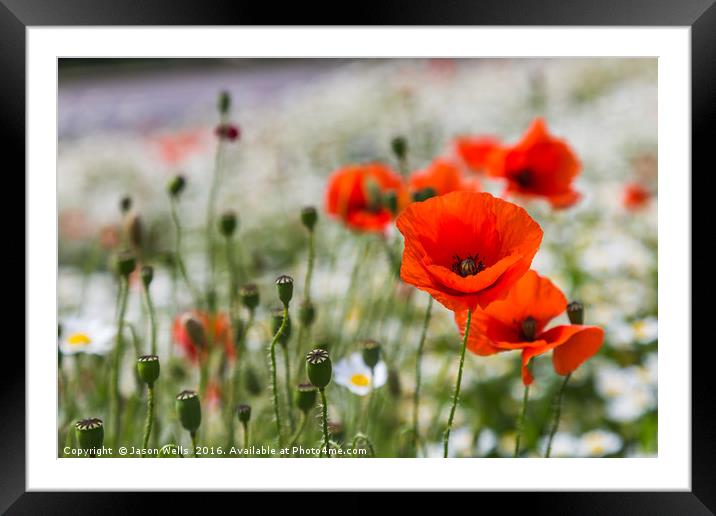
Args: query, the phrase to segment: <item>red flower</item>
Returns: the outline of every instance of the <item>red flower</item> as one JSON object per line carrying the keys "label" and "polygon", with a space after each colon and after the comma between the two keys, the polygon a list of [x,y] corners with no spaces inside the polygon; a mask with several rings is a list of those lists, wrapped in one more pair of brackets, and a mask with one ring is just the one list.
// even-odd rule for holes
{"label": "red flower", "polygon": [[635,211],[645,206],[651,198],[651,192],[645,187],[637,183],[630,183],[625,186],[622,199],[624,207],[631,211]]}
{"label": "red flower", "polygon": [[[530,270],[517,282],[504,299],[496,301],[485,308],[473,312],[467,344],[469,350],[479,355],[488,355],[511,350],[522,350],[522,378],[526,386],[533,382],[533,378],[528,368],[529,361],[534,357],[554,349],[552,358],[555,371],[562,376],[573,371],[599,350],[604,338],[604,331],[600,327],[579,325],[563,325],[544,330],[551,320],[566,310],[567,302],[561,291],[549,280]],[[455,320],[463,335],[467,316],[466,311],[455,313]]]}
{"label": "red flower", "polygon": [[580,170],[581,166],[575,154],[566,142],[549,134],[545,122],[540,118],[536,118],[520,142],[513,146],[504,148],[490,155],[489,174],[507,179],[506,193],[532,197],[540,197],[548,200],[554,208],[567,208],[579,200],[580,194],[573,189],[573,182]]}
{"label": "red flower", "polygon": [[175,343],[179,345],[189,359],[194,362],[198,361],[200,354],[203,360],[206,356],[206,350],[202,350],[200,345],[194,341],[187,331],[184,320],[188,317],[192,317],[202,325],[206,337],[209,344],[215,346],[223,346],[228,357],[234,359],[235,353],[231,333],[230,321],[228,315],[224,313],[219,313],[212,316],[205,312],[198,310],[193,310],[177,316],[174,320],[172,328],[172,333]]}
{"label": "red flower", "polygon": [[458,167],[454,162],[444,158],[437,158],[424,170],[413,172],[409,179],[409,185],[411,190],[415,192],[429,188],[433,190],[435,195],[442,195],[453,191],[468,190],[479,191],[480,187],[479,183],[475,179],[469,180],[464,180]]}
{"label": "red flower", "polygon": [[177,165],[183,161],[192,154],[202,149],[202,140],[203,130],[191,130],[189,131],[183,131],[172,134],[161,135],[153,141],[156,146],[161,160],[165,163],[171,166]]}
{"label": "red flower", "polygon": [[401,269],[401,277],[405,282],[430,293],[435,299],[453,311],[471,310],[478,306],[484,306],[504,296],[512,285],[528,270],[542,239],[543,231],[523,208],[486,193],[458,191],[408,205],[395,222],[406,240]]}
{"label": "red flower", "polygon": [[360,165],[352,165],[336,170],[329,179],[325,198],[326,210],[329,214],[340,218],[351,228],[363,231],[383,231],[392,220],[393,214],[384,205],[382,197],[388,191],[395,191],[399,198],[404,197],[404,187],[401,177],[385,165],[375,163]]}
{"label": "red flower", "polygon": [[240,135],[240,131],[239,127],[233,124],[228,123],[217,126],[215,132],[218,137],[222,139],[230,141],[234,141],[238,139]]}
{"label": "red flower", "polygon": [[456,139],[454,143],[455,152],[470,169],[476,172],[481,172],[487,169],[491,157],[493,153],[501,148],[501,144],[498,139],[490,136],[464,136]]}

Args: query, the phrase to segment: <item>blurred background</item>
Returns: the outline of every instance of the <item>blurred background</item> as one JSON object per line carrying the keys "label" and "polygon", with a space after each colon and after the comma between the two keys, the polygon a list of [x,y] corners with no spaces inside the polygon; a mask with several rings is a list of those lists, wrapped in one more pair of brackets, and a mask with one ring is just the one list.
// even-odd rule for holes
{"label": "blurred background", "polygon": [[[214,160],[217,92],[230,91],[233,101],[231,118],[241,129],[240,141],[228,148],[217,210],[236,209],[240,220],[240,256],[267,301],[248,343],[259,383],[268,381],[264,353],[275,276],[285,272],[302,279],[306,260],[306,237],[297,214],[305,204],[322,208],[326,179],[335,168],[351,163],[378,160],[395,164],[389,141],[398,134],[409,140],[409,168],[423,169],[435,156],[451,153],[451,142],[457,135],[493,135],[509,143],[516,142],[536,116],[544,116],[552,133],[567,140],[584,165],[576,185],[584,199],[568,211],[554,212],[543,202],[524,205],[546,231],[533,267],[558,285],[569,299],[581,299],[587,307],[587,323],[604,326],[608,337],[600,353],[575,373],[566,394],[561,427],[554,444],[554,456],[654,456],[657,452],[657,67],[656,59],[593,59],[171,59],[112,60],[61,59],[59,63],[58,191],[59,251],[59,318],[94,327],[112,327],[116,300],[116,282],[107,265],[121,234],[120,198],[129,195],[144,224],[146,255],[158,264],[174,242],[165,184],[179,172],[188,179],[180,214],[186,233],[185,250],[188,267],[197,284],[204,283],[203,225]],[[487,357],[468,356],[451,451],[454,456],[510,456],[522,393],[516,353]],[[427,295],[405,293],[406,309],[396,306],[369,335],[383,343],[398,385],[387,385],[379,398],[380,416],[374,435],[378,456],[399,456],[401,432],[409,417],[415,352]],[[426,347],[420,420],[426,439],[424,455],[441,457],[440,441],[454,381],[459,337],[450,313],[436,304]],[[362,238],[324,216],[319,223],[313,297],[319,311],[313,338],[329,341],[335,338],[335,323]],[[159,315],[160,355],[176,359],[167,390],[187,384],[194,372],[172,345],[171,323],[178,313],[192,307],[189,293],[174,288],[170,267],[157,267],[152,290]],[[560,382],[547,360],[537,361],[525,442],[531,455],[540,455],[552,400]],[[361,320],[384,283],[387,266],[373,249],[370,274],[366,275],[344,322],[347,333],[364,338]],[[70,418],[79,413],[103,413],[103,393],[95,392],[93,372],[79,380],[72,410],[61,404],[58,422],[61,443]],[[332,420],[349,428],[360,406],[352,390],[335,386]],[[127,317],[142,329],[145,317],[138,294],[132,296]],[[180,441],[174,422],[158,425],[158,442]],[[121,386],[130,400],[135,386],[130,366]],[[257,400],[257,425],[270,423],[270,404],[264,412]],[[75,362],[63,361],[62,370],[71,378],[81,370]],[[482,188],[499,195],[502,187],[484,179]],[[99,350],[90,358],[101,368],[106,350]],[[171,414],[171,396],[157,408]],[[637,200],[629,192],[636,184],[643,190]]]}

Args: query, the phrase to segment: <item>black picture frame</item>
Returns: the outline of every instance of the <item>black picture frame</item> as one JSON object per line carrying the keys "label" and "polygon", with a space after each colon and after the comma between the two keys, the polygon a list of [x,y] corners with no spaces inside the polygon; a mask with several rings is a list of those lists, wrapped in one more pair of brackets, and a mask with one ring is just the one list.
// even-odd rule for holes
{"label": "black picture frame", "polygon": [[[6,157],[14,157],[16,171],[25,167],[25,29],[30,26],[95,25],[276,25],[293,24],[302,25],[456,25],[691,26],[692,120],[692,170],[703,168],[699,191],[706,192],[714,170],[710,154],[716,117],[716,0],[542,0],[533,2],[514,0],[461,0],[364,3],[346,4],[338,11],[316,4],[282,2],[279,7],[264,3],[174,0],[122,0],[0,0],[0,69],[2,73],[0,104],[2,141]],[[622,492],[618,493],[582,492],[509,494],[510,504],[524,504],[536,512],[587,514],[715,514],[716,508],[716,419],[714,415],[715,388],[711,380],[709,355],[713,339],[692,340],[692,489],[688,492]],[[0,392],[0,449],[0,510],[13,514],[125,513],[146,509],[141,493],[55,493],[25,492],[25,352],[16,346],[7,346],[4,371],[4,384]],[[186,507],[186,497],[175,494],[162,494],[163,511]],[[694,233],[712,235],[713,230],[692,212]],[[708,319],[704,312],[711,304],[693,303],[692,321]],[[485,507],[495,504],[495,494],[480,494],[479,503]],[[686,175],[691,171],[667,171]],[[702,265],[694,257],[692,267]],[[706,283],[696,289],[706,290]],[[248,503],[261,503],[261,498]]]}

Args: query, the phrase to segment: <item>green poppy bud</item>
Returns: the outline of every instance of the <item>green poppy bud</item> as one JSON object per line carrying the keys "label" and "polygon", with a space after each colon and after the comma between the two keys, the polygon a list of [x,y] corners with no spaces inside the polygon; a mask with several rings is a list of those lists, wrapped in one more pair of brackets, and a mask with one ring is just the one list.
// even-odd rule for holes
{"label": "green poppy bud", "polygon": [[75,435],[81,449],[86,450],[95,450],[102,448],[104,436],[103,420],[96,418],[88,418],[75,422]]}
{"label": "green poppy bud", "polygon": [[131,247],[136,250],[141,249],[143,240],[143,225],[140,216],[135,213],[128,217],[127,217],[124,223],[124,230]]}
{"label": "green poppy bud", "polygon": [[317,388],[313,385],[309,383],[304,384],[299,384],[294,392],[294,400],[295,404],[302,412],[307,413],[315,406],[317,394]]}
{"label": "green poppy bud", "polygon": [[[284,312],[284,308],[275,308],[271,313],[272,331],[273,335],[277,334],[283,322]],[[288,315],[283,331],[279,339],[279,343],[284,346],[287,344],[290,338],[292,330],[292,325],[290,315]]]}
{"label": "green poppy bud", "polygon": [[198,395],[195,391],[185,390],[176,395],[175,406],[176,412],[183,427],[191,433],[195,433],[199,427],[201,422],[201,412],[200,401]]}
{"label": "green poppy bud", "polygon": [[230,93],[226,91],[222,91],[219,95],[218,104],[218,109],[221,114],[225,114],[229,112],[231,105],[231,98]]}
{"label": "green poppy bud", "polygon": [[239,294],[240,298],[243,305],[250,310],[254,310],[258,305],[260,300],[258,287],[254,284],[248,284],[240,287]]}
{"label": "green poppy bud", "polygon": [[173,443],[168,443],[160,448],[158,456],[160,458],[178,458],[183,457],[182,449],[177,445]]}
{"label": "green poppy bud", "polygon": [[148,288],[151,283],[153,279],[153,267],[148,265],[144,265],[141,269],[141,276],[144,287]]}
{"label": "green poppy bud", "polygon": [[379,362],[380,360],[380,344],[373,340],[368,339],[361,342],[360,344],[362,355],[363,360],[366,366],[368,366],[372,371]]}
{"label": "green poppy bud", "polygon": [[301,219],[302,223],[308,230],[308,231],[312,232],[317,222],[318,217],[316,208],[313,206],[307,206],[302,209],[301,214]]}
{"label": "green poppy bud", "polygon": [[253,367],[247,367],[245,371],[244,378],[245,378],[244,383],[246,389],[251,395],[255,396],[261,394],[263,390],[263,387],[260,379]]}
{"label": "green poppy bud", "polygon": [[118,275],[126,278],[133,272],[136,266],[136,259],[132,253],[128,251],[124,251],[115,256],[115,269]]}
{"label": "green poppy bud", "polygon": [[393,138],[391,142],[391,148],[396,157],[400,160],[404,160],[407,154],[408,148],[408,144],[406,138],[402,136],[398,136]]}
{"label": "green poppy bud", "polygon": [[198,348],[205,348],[207,345],[207,341],[204,326],[196,318],[191,315],[186,315],[183,319],[184,328],[192,341]]}
{"label": "green poppy bud", "polygon": [[578,325],[584,325],[584,308],[583,304],[577,301],[573,301],[568,304],[566,308],[568,317],[571,324]]}
{"label": "green poppy bud", "polygon": [[293,292],[293,278],[287,275],[282,275],[277,278],[276,282],[278,293],[279,298],[286,307],[292,298]]}
{"label": "green poppy bud", "polygon": [[431,187],[427,187],[413,193],[412,196],[413,200],[417,202],[421,202],[436,196],[437,194],[436,190]]}
{"label": "green poppy bud", "polygon": [[307,354],[306,359],[306,369],[308,377],[312,384],[318,388],[323,389],[330,383],[332,374],[332,364],[328,352],[322,349],[314,349]]}
{"label": "green poppy bud", "polygon": [[251,416],[251,406],[244,404],[242,404],[237,406],[236,410],[239,421],[243,424],[247,424],[250,420]]}
{"label": "green poppy bud", "polygon": [[137,365],[137,371],[140,379],[145,383],[151,387],[158,378],[160,373],[160,365],[159,358],[155,355],[143,355],[138,358]]}
{"label": "green poppy bud", "polygon": [[309,300],[304,300],[299,307],[299,320],[302,326],[310,327],[315,320],[316,311],[315,305]]}
{"label": "green poppy bud", "polygon": [[126,214],[127,213],[131,210],[132,204],[132,198],[129,196],[123,196],[120,201],[120,210],[122,214]]}
{"label": "green poppy bud", "polygon": [[227,211],[221,215],[220,222],[220,230],[223,236],[227,237],[227,238],[233,235],[236,229],[238,222],[235,212],[231,211]]}
{"label": "green poppy bud", "polygon": [[170,195],[171,196],[176,198],[181,194],[185,187],[186,183],[184,176],[180,175],[176,175],[168,182],[167,186],[167,190]]}
{"label": "green poppy bud", "polygon": [[399,374],[396,369],[389,369],[388,374],[388,386],[390,394],[395,398],[399,398],[401,396],[402,390]]}

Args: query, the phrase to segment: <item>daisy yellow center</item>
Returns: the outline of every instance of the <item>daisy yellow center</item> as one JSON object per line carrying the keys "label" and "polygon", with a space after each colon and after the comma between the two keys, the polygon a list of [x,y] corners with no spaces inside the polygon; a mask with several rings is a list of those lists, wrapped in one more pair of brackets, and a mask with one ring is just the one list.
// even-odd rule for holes
{"label": "daisy yellow center", "polygon": [[646,324],[642,321],[637,321],[632,324],[633,329],[638,336],[641,337],[645,336],[646,330]]}
{"label": "daisy yellow center", "polygon": [[351,378],[351,383],[356,386],[363,387],[367,386],[371,383],[369,377],[363,374],[354,374]]}
{"label": "daisy yellow center", "polygon": [[73,345],[77,345],[84,346],[89,345],[92,341],[90,337],[85,333],[78,332],[73,334],[69,336],[67,340],[69,344]]}

